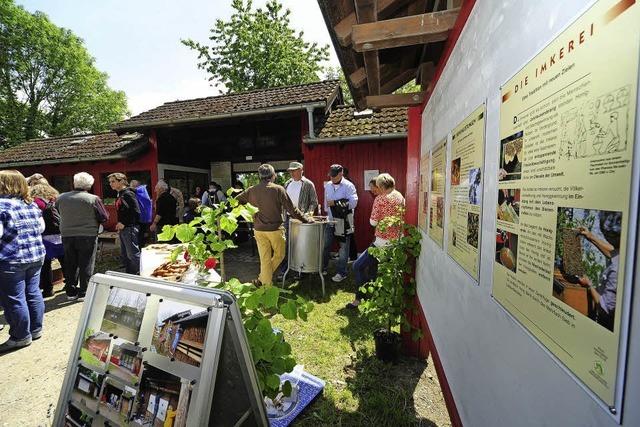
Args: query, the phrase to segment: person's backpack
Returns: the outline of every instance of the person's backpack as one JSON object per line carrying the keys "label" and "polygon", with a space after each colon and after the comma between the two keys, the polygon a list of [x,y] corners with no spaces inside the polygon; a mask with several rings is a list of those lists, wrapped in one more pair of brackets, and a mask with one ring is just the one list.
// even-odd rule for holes
{"label": "person's backpack", "polygon": [[139,185],[134,191],[137,200],[140,208],[140,213],[139,217],[140,223],[144,224],[148,224],[152,222],[152,207],[153,203],[146,189],[146,185]]}
{"label": "person's backpack", "polygon": [[46,202],[45,207],[42,212],[43,219],[45,224],[45,230],[43,234],[47,235],[60,234],[60,215],[53,201]]}

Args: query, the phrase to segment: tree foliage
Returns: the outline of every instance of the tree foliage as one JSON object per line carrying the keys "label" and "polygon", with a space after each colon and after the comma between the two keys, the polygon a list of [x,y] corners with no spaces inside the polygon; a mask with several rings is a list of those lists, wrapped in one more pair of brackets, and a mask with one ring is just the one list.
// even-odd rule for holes
{"label": "tree foliage", "polygon": [[314,82],[319,80],[319,74],[322,70],[321,63],[329,58],[329,45],[320,46],[316,43],[304,42],[303,32],[297,33],[290,26],[290,11],[282,6],[278,0],[269,0],[264,8],[253,9],[252,0],[233,0],[232,5],[234,12],[228,20],[217,19],[211,31],[211,46],[188,39],[181,42],[198,53],[198,67],[206,71],[209,75],[208,79],[216,85],[222,85],[229,93],[257,89]]}
{"label": "tree foliage", "polygon": [[124,92],[110,89],[107,83],[108,76],[95,67],[95,62],[86,49],[82,40],[66,29],[58,27],[50,21],[46,15],[40,12],[30,13],[10,0],[0,0],[0,146],[7,145],[40,136],[56,136],[83,131],[104,131],[113,123],[123,119],[127,113],[127,104]]}

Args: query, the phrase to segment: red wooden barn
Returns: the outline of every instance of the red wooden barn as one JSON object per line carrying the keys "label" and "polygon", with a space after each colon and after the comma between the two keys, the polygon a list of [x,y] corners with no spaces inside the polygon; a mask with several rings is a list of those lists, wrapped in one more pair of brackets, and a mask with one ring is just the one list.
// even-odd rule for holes
{"label": "red wooden barn", "polygon": [[338,81],[325,81],[316,83],[281,87],[167,103],[118,123],[108,133],[31,140],[0,152],[0,168],[15,168],[27,175],[40,172],[60,191],[71,190],[73,173],[88,171],[96,180],[93,191],[104,199],[113,214],[111,203],[115,195],[109,186],[106,177],[111,172],[123,172],[147,185],[151,190],[159,178],[164,178],[187,198],[197,186],[205,187],[210,179],[219,182],[225,189],[256,172],[259,165],[265,162],[272,163],[278,172],[285,172],[290,161],[302,161],[305,165],[305,174],[314,182],[321,200],[329,166],[338,162],[349,169],[349,178],[356,184],[360,200],[356,213],[356,236],[359,250],[364,249],[372,239],[372,230],[368,222],[372,200],[365,187],[364,170],[374,170],[391,173],[396,179],[401,192],[405,191],[407,108],[392,108],[371,112],[357,113],[354,108],[342,105],[342,94]]}

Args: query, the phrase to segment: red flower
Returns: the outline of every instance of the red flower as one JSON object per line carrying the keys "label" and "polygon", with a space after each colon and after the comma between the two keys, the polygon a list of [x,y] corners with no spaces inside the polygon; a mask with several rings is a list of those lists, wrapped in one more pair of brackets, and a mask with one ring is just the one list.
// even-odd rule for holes
{"label": "red flower", "polygon": [[217,265],[217,259],[212,257],[210,257],[205,261],[204,266],[208,269],[214,269]]}
{"label": "red flower", "polygon": [[190,255],[188,251],[185,251],[183,255],[184,260],[187,262],[191,261],[190,260]]}

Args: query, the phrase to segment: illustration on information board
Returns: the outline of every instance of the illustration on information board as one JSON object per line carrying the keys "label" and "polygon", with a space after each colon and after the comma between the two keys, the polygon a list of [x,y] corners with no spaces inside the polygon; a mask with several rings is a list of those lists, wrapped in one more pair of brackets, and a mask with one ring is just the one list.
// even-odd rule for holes
{"label": "illustration on information board", "polygon": [[627,150],[629,125],[628,104],[630,91],[628,85],[584,103],[580,106],[569,110],[561,115],[561,140],[559,154],[559,158],[567,160],[623,151]]}

